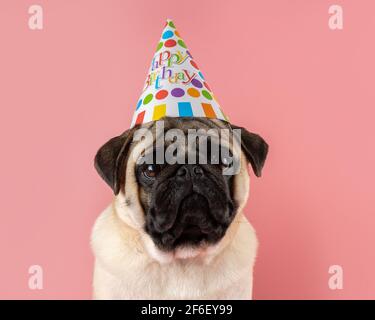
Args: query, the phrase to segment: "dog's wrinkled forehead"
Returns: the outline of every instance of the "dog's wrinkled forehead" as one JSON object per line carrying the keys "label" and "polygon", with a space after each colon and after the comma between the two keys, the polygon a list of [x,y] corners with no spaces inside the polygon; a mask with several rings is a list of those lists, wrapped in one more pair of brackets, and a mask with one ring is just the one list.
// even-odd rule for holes
{"label": "dog's wrinkled forehead", "polygon": [[[168,146],[172,141],[176,143],[176,139],[174,139],[174,132],[180,132],[187,137],[190,134],[198,133],[201,135],[206,135],[211,137],[213,132],[219,138],[223,133],[222,129],[226,129],[227,135],[232,128],[229,123],[221,120],[204,118],[185,117],[183,118],[164,118],[158,121],[153,122],[142,125],[139,129],[147,129],[152,135],[153,140],[149,142],[149,148],[154,147],[155,141],[159,138],[161,133],[166,146]],[[168,136],[167,132],[173,133]],[[184,144],[189,140],[184,140]],[[153,144],[151,147],[151,142]]]}
{"label": "dog's wrinkled forehead", "polygon": [[241,153],[241,149],[240,140],[233,135],[233,130],[228,123],[217,119],[197,118],[163,118],[163,119],[141,126],[138,131],[134,133],[134,148],[131,153],[133,160],[137,165],[144,164],[171,164],[175,163],[204,164],[210,163],[214,164],[218,164],[221,158],[226,160],[232,164],[237,163],[236,167],[229,170],[226,174],[233,174],[238,172]]}

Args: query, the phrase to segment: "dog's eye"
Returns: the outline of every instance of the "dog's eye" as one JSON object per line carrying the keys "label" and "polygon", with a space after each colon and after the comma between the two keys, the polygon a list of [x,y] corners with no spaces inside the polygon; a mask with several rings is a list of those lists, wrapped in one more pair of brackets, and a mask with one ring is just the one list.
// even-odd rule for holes
{"label": "dog's eye", "polygon": [[147,178],[151,179],[155,178],[156,175],[159,169],[158,165],[150,164],[144,168],[143,173]]}

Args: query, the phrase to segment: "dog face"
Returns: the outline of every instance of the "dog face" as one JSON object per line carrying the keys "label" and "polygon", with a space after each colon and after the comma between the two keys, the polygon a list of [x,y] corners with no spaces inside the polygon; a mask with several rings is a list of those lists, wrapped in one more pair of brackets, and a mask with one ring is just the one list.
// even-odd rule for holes
{"label": "dog face", "polygon": [[[203,118],[167,118],[162,118],[164,143],[161,147],[157,142],[158,135],[155,123],[133,128],[107,142],[98,152],[95,159],[96,168],[105,181],[110,185],[120,202],[119,208],[123,208],[122,219],[139,229],[146,243],[151,244],[161,252],[173,252],[181,248],[203,248],[216,245],[224,238],[234,219],[239,208],[243,207],[247,197],[248,181],[246,163],[250,162],[256,175],[259,177],[267,154],[268,146],[262,138],[245,130],[222,121]],[[215,137],[209,135],[204,144],[187,145],[188,137],[192,130],[207,131],[215,128],[219,134]],[[220,139],[234,128],[241,132],[240,152],[236,152],[235,139]],[[134,139],[138,129],[145,129],[152,133],[152,139]],[[179,129],[180,134],[186,138],[178,141],[174,137],[168,140],[166,131]],[[172,146],[173,154],[178,153],[178,161],[171,163],[165,158]],[[234,174],[223,174],[236,165],[243,166]]]}
{"label": "dog face", "polygon": [[[179,142],[175,141],[175,147],[179,149],[185,149],[184,159],[183,163],[168,164],[165,159],[158,164],[148,162],[136,165],[136,176],[141,196],[141,201],[145,214],[145,230],[160,249],[168,251],[173,250],[179,246],[207,244],[213,244],[217,242],[224,236],[225,232],[232,221],[236,210],[236,204],[233,198],[233,175],[223,175],[223,168],[229,165],[229,160],[222,157],[216,163],[212,163],[210,155],[211,145],[219,142],[207,141],[208,147],[199,149],[199,144],[196,145],[196,159],[192,164],[188,164],[188,153],[192,150],[188,148],[184,148],[185,140]],[[189,129],[201,129],[205,125],[190,120],[181,126],[183,134],[187,137]],[[208,153],[207,161],[199,163],[199,156],[203,153]],[[154,146],[149,152],[153,152],[152,159],[156,158],[156,151]],[[219,144],[216,150],[221,150],[228,147]],[[170,141],[166,141],[165,149],[167,149]],[[170,121],[169,125],[173,124],[175,129],[176,124]]]}

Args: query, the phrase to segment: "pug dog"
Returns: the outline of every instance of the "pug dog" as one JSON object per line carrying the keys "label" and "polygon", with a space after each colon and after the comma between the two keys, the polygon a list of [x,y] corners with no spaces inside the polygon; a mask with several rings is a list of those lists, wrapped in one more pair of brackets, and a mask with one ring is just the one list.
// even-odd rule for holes
{"label": "pug dog", "polygon": [[[260,136],[222,120],[205,118],[182,118],[164,117],[158,121],[136,126],[111,139],[100,148],[95,157],[95,167],[99,174],[112,189],[115,195],[112,202],[97,219],[92,231],[91,244],[95,259],[93,286],[95,299],[252,299],[253,270],[258,244],[255,231],[242,212],[249,196],[249,181],[248,164],[250,164],[256,176],[260,177],[269,147]],[[157,150],[156,139],[156,123],[163,121],[163,134],[170,129],[178,129],[186,138],[191,130],[216,130],[222,135],[235,130],[241,134],[239,152],[234,156],[235,142],[239,139],[226,139],[226,143],[213,139],[210,144],[217,144],[231,156],[231,161],[220,155],[218,161],[171,163],[157,163],[155,155],[150,163],[138,161],[150,154],[154,155]],[[186,146],[186,139],[174,150],[184,157],[192,148]],[[152,132],[152,139],[134,139],[141,129]],[[235,163],[239,165],[235,174],[224,175],[222,171]],[[165,140],[164,150],[177,139]],[[197,154],[201,145],[196,144]]]}

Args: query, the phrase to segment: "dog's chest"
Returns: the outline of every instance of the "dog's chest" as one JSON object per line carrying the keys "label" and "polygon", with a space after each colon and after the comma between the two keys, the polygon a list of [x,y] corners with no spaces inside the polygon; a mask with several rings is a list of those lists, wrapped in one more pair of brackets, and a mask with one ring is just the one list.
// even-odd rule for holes
{"label": "dog's chest", "polygon": [[112,275],[98,265],[95,268],[94,287],[105,288],[105,292],[96,291],[96,298],[115,299],[251,299],[251,286],[252,280],[247,273],[242,275],[232,272],[226,275],[216,273],[215,270],[209,271],[208,269],[197,266],[182,266],[176,265],[162,266],[155,264],[144,268],[135,274],[118,277]]}

